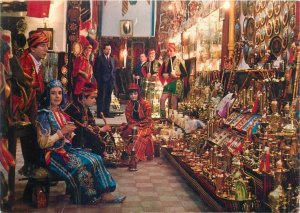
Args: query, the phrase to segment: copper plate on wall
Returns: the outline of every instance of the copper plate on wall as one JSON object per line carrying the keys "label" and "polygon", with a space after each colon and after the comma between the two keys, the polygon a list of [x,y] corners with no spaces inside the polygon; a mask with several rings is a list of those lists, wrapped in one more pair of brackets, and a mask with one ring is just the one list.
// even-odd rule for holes
{"label": "copper plate on wall", "polygon": [[296,24],[296,20],[294,15],[290,17],[290,21],[289,22],[291,29],[294,29]]}
{"label": "copper plate on wall", "polygon": [[248,56],[247,60],[248,59],[246,63],[252,68],[255,62],[255,49],[252,45],[250,47],[249,45]]}
{"label": "copper plate on wall", "polygon": [[285,3],[283,7],[283,18],[282,22],[283,26],[286,26],[288,22],[289,16],[289,10],[288,3]]}
{"label": "copper plate on wall", "polygon": [[266,33],[264,28],[263,27],[260,31],[260,40],[262,43],[265,39],[265,35]]}
{"label": "copper plate on wall", "polygon": [[258,14],[255,18],[255,26],[257,30],[260,26],[260,17]]}
{"label": "copper plate on wall", "polygon": [[265,23],[266,21],[266,15],[265,11],[262,11],[260,14],[260,23],[262,27]]}
{"label": "copper plate on wall", "polygon": [[275,16],[279,15],[281,10],[281,6],[279,1],[275,1],[274,4],[274,14]]}
{"label": "copper plate on wall", "polygon": [[257,0],[255,6],[255,12],[258,13],[260,12],[261,6],[260,8],[261,2],[260,0]]}
{"label": "copper plate on wall", "polygon": [[268,20],[267,24],[266,25],[266,35],[269,37],[271,37],[273,33],[273,24],[272,20]]}
{"label": "copper plate on wall", "polygon": [[243,48],[243,53],[245,62],[247,63],[248,58],[249,44],[247,43],[246,42]]}
{"label": "copper plate on wall", "polygon": [[296,11],[296,7],[295,2],[290,2],[289,11],[290,15],[295,15]]}
{"label": "copper plate on wall", "polygon": [[271,18],[273,15],[273,10],[274,10],[273,6],[273,2],[268,2],[267,9],[267,14],[268,18]]}
{"label": "copper plate on wall", "polygon": [[252,0],[248,1],[248,12],[247,10],[248,15],[253,16],[254,15],[255,7],[254,1],[250,1]]}
{"label": "copper plate on wall", "polygon": [[288,28],[286,28],[283,33],[282,40],[282,48],[285,49],[287,48],[289,39],[288,40],[289,35],[288,32]]}
{"label": "copper plate on wall", "polygon": [[260,39],[261,35],[260,34],[260,30],[258,30],[256,31],[255,40],[255,44],[258,45],[259,44],[261,40]]}
{"label": "copper plate on wall", "polygon": [[274,34],[277,35],[280,33],[281,29],[281,22],[279,17],[276,17],[274,20],[274,27],[273,25],[274,30]]}
{"label": "copper plate on wall", "polygon": [[262,0],[260,5],[262,10],[263,9],[266,7],[267,1],[263,0]]}
{"label": "copper plate on wall", "polygon": [[239,41],[241,36],[241,27],[239,22],[238,20],[235,24],[235,29],[234,27],[235,32],[234,39],[235,37],[235,42]]}
{"label": "copper plate on wall", "polygon": [[271,51],[275,56],[279,56],[282,51],[282,41],[280,37],[278,36],[276,36],[272,38],[270,42],[269,47]]}
{"label": "copper plate on wall", "polygon": [[61,69],[61,73],[64,75],[66,75],[68,71],[68,70],[66,66],[62,66]]}
{"label": "copper plate on wall", "polygon": [[248,18],[246,22],[246,28],[245,35],[247,39],[247,40],[252,41],[254,40],[255,34],[255,22],[253,18]]}
{"label": "copper plate on wall", "polygon": [[235,19],[239,19],[241,14],[241,2],[240,1],[236,1],[235,4]]}
{"label": "copper plate on wall", "polygon": [[76,42],[73,42],[72,48],[72,52],[76,58],[77,57],[82,53],[82,46],[80,42],[74,41]]}

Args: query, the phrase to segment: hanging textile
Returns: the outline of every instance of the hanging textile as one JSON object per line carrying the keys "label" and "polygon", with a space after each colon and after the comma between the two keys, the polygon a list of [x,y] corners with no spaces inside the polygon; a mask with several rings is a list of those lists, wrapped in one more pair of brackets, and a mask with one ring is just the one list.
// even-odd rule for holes
{"label": "hanging textile", "polygon": [[50,4],[50,0],[37,1],[35,0],[28,0],[27,11],[27,16],[32,17],[40,18],[44,18],[49,16]]}
{"label": "hanging textile", "polygon": [[124,16],[128,11],[128,0],[122,0],[122,16]]}

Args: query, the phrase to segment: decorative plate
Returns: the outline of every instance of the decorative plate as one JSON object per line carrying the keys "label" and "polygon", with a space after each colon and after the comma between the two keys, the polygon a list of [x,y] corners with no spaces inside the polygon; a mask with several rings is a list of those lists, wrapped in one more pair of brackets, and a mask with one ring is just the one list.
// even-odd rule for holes
{"label": "decorative plate", "polygon": [[282,39],[278,36],[276,36],[272,38],[270,42],[269,47],[271,51],[275,56],[279,56],[282,51]]}
{"label": "decorative plate", "polygon": [[235,42],[239,41],[241,36],[241,27],[239,22],[238,20],[235,24],[235,29],[234,27],[235,31],[235,36],[234,34],[235,38],[234,36],[235,39]]}
{"label": "decorative plate", "polygon": [[260,30],[258,30],[256,31],[255,40],[255,44],[258,45],[259,44],[261,40],[260,39],[261,35],[260,34]]}
{"label": "decorative plate", "polygon": [[271,19],[269,20],[268,21],[266,25],[266,35],[269,37],[271,37],[273,33],[273,23]]}
{"label": "decorative plate", "polygon": [[289,39],[288,44],[292,44],[294,41],[294,35],[295,37],[294,31],[290,31],[289,33],[289,37],[288,35]]}
{"label": "decorative plate", "polygon": [[79,24],[76,22],[69,22],[68,25],[68,31],[71,32],[77,32],[79,29]]}
{"label": "decorative plate", "polygon": [[79,20],[80,16],[80,12],[79,8],[72,8],[68,10],[68,16],[71,21],[74,21]]}
{"label": "decorative plate", "polygon": [[266,0],[262,0],[260,5],[262,10],[266,7],[267,0],[266,2]]}
{"label": "decorative plate", "polygon": [[248,18],[247,20],[246,27],[246,31],[245,35],[247,39],[247,40],[252,41],[254,40],[255,34],[255,22],[253,18]]}
{"label": "decorative plate", "polygon": [[68,70],[66,66],[62,66],[61,69],[61,73],[64,75],[66,75],[68,71]]}
{"label": "decorative plate", "polygon": [[273,2],[269,1],[271,2],[268,2],[267,9],[267,14],[268,18],[271,18],[273,15]]}
{"label": "decorative plate", "polygon": [[260,40],[262,43],[265,39],[265,36],[266,32],[264,28],[263,27],[260,31]]}
{"label": "decorative plate", "polygon": [[247,63],[248,58],[249,44],[247,43],[246,42],[243,48],[243,53],[245,62]]}
{"label": "decorative plate", "polygon": [[63,85],[67,85],[68,81],[66,77],[62,76],[61,78],[61,82]]}
{"label": "decorative plate", "polygon": [[244,0],[246,1],[242,1],[242,12],[244,16],[247,16],[247,13],[248,1]]}
{"label": "decorative plate", "polygon": [[296,7],[295,2],[290,2],[289,11],[290,15],[295,15],[296,11]]}
{"label": "decorative plate", "polygon": [[274,20],[274,34],[277,35],[280,33],[281,29],[281,22],[279,17],[276,17]]}
{"label": "decorative plate", "polygon": [[239,1],[235,1],[235,19],[239,19],[241,14],[241,2]]}
{"label": "decorative plate", "polygon": [[71,42],[73,42],[77,40],[77,35],[75,34],[70,34],[69,37],[68,37]]}
{"label": "decorative plate", "polygon": [[260,0],[257,0],[255,6],[255,10],[256,14],[260,12],[261,6],[260,8],[261,2]]}
{"label": "decorative plate", "polygon": [[262,11],[260,15],[260,25],[263,26],[265,24],[266,20],[266,15],[265,11]]}
{"label": "decorative plate", "polygon": [[282,47],[284,51],[286,48],[287,48],[289,39],[288,28],[286,28],[283,33],[282,40]]}
{"label": "decorative plate", "polygon": [[289,22],[291,29],[294,29],[296,24],[296,20],[294,15],[290,17],[290,22]]}
{"label": "decorative plate", "polygon": [[250,1],[252,0],[248,1],[248,13],[247,11],[248,15],[253,16],[254,15],[255,7],[254,1]]}
{"label": "decorative plate", "polygon": [[74,41],[76,42],[73,42],[72,48],[72,52],[76,58],[77,57],[82,53],[82,46],[80,42]]}
{"label": "decorative plate", "polygon": [[248,52],[248,56],[247,60],[248,59],[246,63],[252,68],[255,63],[255,48],[251,45],[250,44]]}
{"label": "decorative plate", "polygon": [[286,26],[288,22],[289,16],[289,10],[288,3],[285,3],[283,7],[283,18],[282,22],[283,26]]}
{"label": "decorative plate", "polygon": [[275,16],[279,15],[281,10],[281,6],[279,1],[275,1],[274,4],[274,14]]}
{"label": "decorative plate", "polygon": [[260,26],[260,22],[261,24],[260,20],[260,16],[258,14],[255,18],[255,26],[257,30]]}

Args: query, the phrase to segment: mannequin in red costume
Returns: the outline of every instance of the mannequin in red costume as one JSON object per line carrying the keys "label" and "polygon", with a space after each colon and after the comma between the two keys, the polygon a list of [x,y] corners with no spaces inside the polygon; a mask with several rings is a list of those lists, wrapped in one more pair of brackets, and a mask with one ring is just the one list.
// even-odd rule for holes
{"label": "mannequin in red costume", "polygon": [[83,47],[83,51],[82,54],[75,59],[73,67],[73,71],[72,76],[73,74],[74,89],[74,95],[78,96],[79,95],[81,94],[81,90],[84,86],[86,83],[90,83],[92,82],[93,72],[93,68],[89,61],[89,60],[93,47],[85,37],[81,37],[81,43]]}

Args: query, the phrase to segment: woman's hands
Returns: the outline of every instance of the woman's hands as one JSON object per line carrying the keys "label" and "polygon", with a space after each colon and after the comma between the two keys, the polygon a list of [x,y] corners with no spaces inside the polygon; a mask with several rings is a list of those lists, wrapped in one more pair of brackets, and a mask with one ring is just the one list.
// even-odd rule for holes
{"label": "woman's hands", "polygon": [[66,125],[62,127],[61,132],[64,136],[72,132],[76,129],[76,126],[73,124],[66,124]]}

